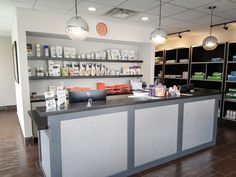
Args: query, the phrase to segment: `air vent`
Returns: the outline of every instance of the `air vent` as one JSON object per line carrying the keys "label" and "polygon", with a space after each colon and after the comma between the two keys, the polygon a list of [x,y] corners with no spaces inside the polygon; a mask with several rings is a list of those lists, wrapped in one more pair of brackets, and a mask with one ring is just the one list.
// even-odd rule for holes
{"label": "air vent", "polygon": [[111,17],[125,19],[133,16],[137,14],[137,12],[132,10],[125,9],[119,8],[114,8],[110,10],[103,14],[103,15]]}

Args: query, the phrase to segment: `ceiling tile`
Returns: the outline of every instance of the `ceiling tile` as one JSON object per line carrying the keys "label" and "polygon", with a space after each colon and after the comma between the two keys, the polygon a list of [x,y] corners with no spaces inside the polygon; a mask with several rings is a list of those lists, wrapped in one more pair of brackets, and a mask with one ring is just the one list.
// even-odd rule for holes
{"label": "ceiling tile", "polygon": [[175,19],[169,18],[163,18],[161,20],[161,24],[164,26],[168,25],[166,26],[176,23],[181,21]]}
{"label": "ceiling tile", "polygon": [[137,11],[143,12],[148,10],[149,9],[153,8],[159,5],[159,2],[156,0],[129,0],[125,2],[119,6],[119,7],[132,10]]}
{"label": "ceiling tile", "polygon": [[37,7],[42,7],[40,8],[44,7],[49,9],[50,7],[52,10],[52,12],[54,8],[59,9],[66,9],[68,10],[74,7],[74,0],[37,0],[35,4],[35,8],[37,9]]}
{"label": "ceiling tile", "polygon": [[[8,4],[15,7],[25,8],[32,9],[33,8],[33,4],[34,5],[36,0],[8,0]],[[1,4],[2,6],[2,1]]]}
{"label": "ceiling tile", "polygon": [[[190,20],[193,22],[198,24],[202,24],[206,25],[205,24],[209,26],[210,24],[210,16],[208,15],[203,15],[205,16],[198,17],[194,19]],[[221,17],[215,16],[213,16],[213,17],[212,21],[213,19],[213,24],[220,23],[227,21],[226,19]]]}
{"label": "ceiling tile", "polygon": [[[212,0],[175,0],[170,2],[173,4],[178,5],[179,5],[183,7],[189,8],[191,9],[202,6],[209,4],[213,3],[212,2]],[[220,0],[213,0],[213,2],[218,1]]]}
{"label": "ceiling tile", "polygon": [[[162,16],[165,17],[173,15],[181,12],[186,11],[186,8],[185,8],[178,6],[166,3],[166,5],[165,3],[162,7]],[[159,7],[160,6],[156,7],[150,10],[146,11],[146,13],[155,14],[159,14]]]}
{"label": "ceiling tile", "polygon": [[227,10],[223,12],[216,13],[216,15],[221,17],[229,19],[234,20],[236,19],[236,15],[235,11],[236,13],[236,8],[229,10]]}
{"label": "ceiling tile", "polygon": [[[79,3],[78,6],[78,12],[84,13],[90,15],[96,16],[104,14],[104,13],[113,8],[114,7],[99,4],[91,2],[83,1]],[[96,9],[97,10],[93,12],[89,11],[88,12],[88,7],[95,7]]]}
{"label": "ceiling tile", "polygon": [[68,13],[68,9],[55,8],[47,7],[38,5],[34,7],[34,10],[45,12],[47,12],[59,14],[67,14]]}
{"label": "ceiling tile", "polygon": [[167,25],[174,29],[176,29],[176,31],[179,30],[186,30],[193,29],[197,26],[199,25],[197,24],[196,24],[189,22],[187,22],[181,21],[173,24]]}
{"label": "ceiling tile", "polygon": [[177,14],[171,17],[175,18],[173,19],[185,20],[189,20],[195,18],[200,17],[206,14],[192,10],[189,10],[187,11],[186,11],[182,13]]}
{"label": "ceiling tile", "polygon": [[[216,6],[216,7],[213,12],[215,13],[224,11],[229,10],[235,8],[236,8],[236,1],[234,2],[227,0],[223,0],[215,2],[214,1],[213,5]],[[209,5],[205,6],[204,6],[194,9],[202,12],[209,13],[210,15],[211,10],[208,9],[208,7]]]}
{"label": "ceiling tile", "polygon": [[115,7],[116,6],[128,0],[88,0],[88,1],[97,3],[101,4]]}
{"label": "ceiling tile", "polygon": [[[148,23],[152,21],[157,21],[158,17],[155,15],[148,14],[144,13],[140,13],[128,19],[129,20],[144,23],[142,24]],[[141,18],[143,17],[147,17],[150,19],[146,21],[143,21]]]}

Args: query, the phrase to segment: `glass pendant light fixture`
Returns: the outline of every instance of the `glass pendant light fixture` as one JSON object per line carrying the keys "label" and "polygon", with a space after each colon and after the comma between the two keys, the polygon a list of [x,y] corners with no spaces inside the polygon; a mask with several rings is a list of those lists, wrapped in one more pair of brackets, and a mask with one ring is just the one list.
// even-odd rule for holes
{"label": "glass pendant light fixture", "polygon": [[77,0],[75,0],[75,9],[76,15],[74,17],[70,18],[66,24],[66,32],[67,34],[72,40],[77,41],[81,41],[87,38],[89,31],[89,27],[87,23],[84,19],[77,15]]}
{"label": "glass pendant light fixture", "polygon": [[156,45],[160,45],[165,43],[167,39],[167,35],[165,30],[162,28],[161,27],[161,5],[162,1],[160,0],[159,19],[159,27],[156,28],[151,34],[150,38],[152,42]]}
{"label": "glass pendant light fixture", "polygon": [[216,37],[214,36],[212,36],[212,23],[213,13],[213,9],[217,8],[215,7],[217,6],[210,6],[212,7],[208,7],[211,11],[211,19],[210,24],[211,22],[210,31],[210,36],[206,37],[203,41],[203,45],[202,43],[204,49],[207,50],[213,50],[217,47],[218,43],[218,41]]}

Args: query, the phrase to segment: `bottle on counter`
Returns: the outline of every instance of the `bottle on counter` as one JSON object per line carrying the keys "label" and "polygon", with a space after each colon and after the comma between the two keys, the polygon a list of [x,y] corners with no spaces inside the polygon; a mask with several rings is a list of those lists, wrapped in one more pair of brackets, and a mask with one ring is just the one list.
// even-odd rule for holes
{"label": "bottle on counter", "polygon": [[148,96],[155,96],[155,85],[149,85],[149,92]]}

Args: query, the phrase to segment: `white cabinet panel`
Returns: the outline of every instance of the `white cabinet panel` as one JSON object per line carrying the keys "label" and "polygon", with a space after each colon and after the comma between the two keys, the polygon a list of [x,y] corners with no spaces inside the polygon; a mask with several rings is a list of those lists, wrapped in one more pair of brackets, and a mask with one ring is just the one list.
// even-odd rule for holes
{"label": "white cabinet panel", "polygon": [[207,143],[213,140],[214,115],[215,101],[215,100],[211,99],[213,100],[197,101],[198,102],[185,103],[184,105],[183,132],[183,142],[182,146],[183,150],[186,150],[202,144]]}
{"label": "white cabinet panel", "polygon": [[108,176],[127,170],[127,120],[128,116],[127,112],[120,112],[116,113],[95,116],[65,121],[61,121],[61,133],[62,167],[62,171],[63,177],[101,177]]}
{"label": "white cabinet panel", "polygon": [[164,106],[148,108],[143,109],[135,110],[135,167],[167,156],[177,153],[177,140],[178,118],[178,105],[170,105],[168,106]]}

